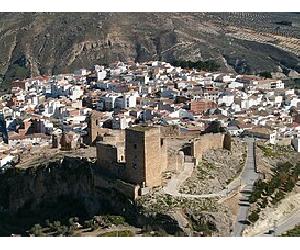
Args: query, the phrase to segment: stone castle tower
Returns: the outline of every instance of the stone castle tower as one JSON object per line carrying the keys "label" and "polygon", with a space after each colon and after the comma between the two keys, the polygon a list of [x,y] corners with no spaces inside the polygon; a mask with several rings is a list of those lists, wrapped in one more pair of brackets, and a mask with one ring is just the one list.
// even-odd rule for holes
{"label": "stone castle tower", "polygon": [[126,162],[126,166],[124,174],[124,178],[129,182],[137,184],[144,186],[153,187],[162,185],[162,172],[166,163],[166,146],[160,136],[160,129],[157,127],[139,127],[126,128],[126,150],[125,154]]}
{"label": "stone castle tower", "polygon": [[98,136],[100,136],[104,134],[107,130],[108,129],[103,128],[100,126],[100,122],[103,117],[103,113],[95,110],[91,110],[93,111],[88,115],[86,119],[87,125],[87,134],[84,138],[84,143],[85,143],[91,146],[94,146]]}

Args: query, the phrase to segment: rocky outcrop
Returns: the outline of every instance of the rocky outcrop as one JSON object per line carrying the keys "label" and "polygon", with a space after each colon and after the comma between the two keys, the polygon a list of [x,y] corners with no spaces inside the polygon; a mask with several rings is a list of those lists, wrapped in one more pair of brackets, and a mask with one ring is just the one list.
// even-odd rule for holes
{"label": "rocky outcrop", "polygon": [[[85,211],[79,211],[81,215],[92,217],[100,214],[116,214],[124,216],[129,223],[136,227],[144,228],[145,226],[154,230],[163,230],[170,234],[183,233],[177,221],[163,211],[158,211],[154,213],[150,213],[141,208],[143,207],[123,193],[127,190],[132,191],[128,184],[119,182],[98,172],[96,167],[91,161],[77,157],[63,156],[48,162],[41,162],[33,167],[29,167],[25,169],[15,168],[8,171],[0,176],[0,223],[6,233],[3,233],[0,229],[0,236],[16,232],[22,234],[36,223],[43,223],[47,219],[51,219],[47,215],[58,217],[50,211],[57,206],[62,210],[55,212],[60,214],[64,214],[65,210],[74,214],[78,213],[78,206]],[[64,208],[64,204],[70,206],[70,202],[78,202],[70,207]],[[2,217],[6,217],[5,222],[1,221]],[[119,192],[120,187],[124,189],[123,192]],[[68,202],[61,200],[66,198]],[[15,223],[16,219],[18,222],[17,226]],[[27,219],[23,216],[31,217]]]}
{"label": "rocky outcrop", "polygon": [[1,210],[7,211],[10,213],[14,213],[25,207],[28,209],[35,209],[43,200],[55,200],[61,196],[70,196],[78,198],[83,198],[92,195],[94,190],[93,179],[93,173],[91,163],[75,158],[64,157],[63,159],[39,165],[39,166],[27,168],[26,170],[14,169],[9,169],[9,171],[2,175],[0,175],[0,187],[1,191],[0,196],[0,204]]}
{"label": "rocky outcrop", "polygon": [[141,209],[142,213],[155,214],[159,212],[168,215],[178,221],[178,225],[185,234],[192,236],[200,236],[201,234],[205,236],[229,236],[232,220],[231,222],[232,215],[228,208],[217,202],[217,199],[211,198],[190,198],[176,197],[168,195],[162,195],[158,192],[144,196],[137,202],[141,205]]}

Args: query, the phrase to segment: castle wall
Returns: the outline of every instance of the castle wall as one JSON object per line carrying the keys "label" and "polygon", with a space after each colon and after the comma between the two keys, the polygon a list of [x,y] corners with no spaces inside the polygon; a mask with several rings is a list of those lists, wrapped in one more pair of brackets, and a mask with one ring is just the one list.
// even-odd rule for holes
{"label": "castle wall", "polygon": [[138,198],[138,192],[140,187],[138,185],[134,185],[129,183],[127,183],[119,179],[110,179],[106,177],[99,175],[95,175],[94,178],[94,184],[95,188],[114,189],[121,193],[127,197],[134,200]]}
{"label": "castle wall", "polygon": [[139,193],[140,186],[127,183],[121,180],[117,179],[115,183],[115,188],[121,193],[130,198],[135,200],[136,199],[137,199],[139,195],[138,191]]}
{"label": "castle wall", "polygon": [[231,149],[231,137],[230,133],[226,133],[224,139],[224,144],[223,142],[224,149],[226,149],[230,151]]}
{"label": "castle wall", "polygon": [[196,159],[196,163],[202,160],[203,154],[208,150],[217,149],[221,149],[225,148],[230,150],[230,146],[231,142],[229,141],[230,139],[227,134],[221,133],[207,133],[198,138],[195,138],[191,144],[191,146],[192,156]]}
{"label": "castle wall", "polygon": [[160,129],[161,137],[176,137],[180,136],[180,130],[178,126],[161,126]]}
{"label": "castle wall", "polygon": [[[189,138],[168,137],[172,135],[177,135],[177,130],[175,126],[170,128],[164,127],[165,131],[163,135],[160,127],[133,127],[125,130],[125,148],[122,134],[118,136],[110,133],[111,136],[106,135],[98,141],[96,145],[97,151],[97,162],[99,167],[125,181],[143,187],[152,187],[161,186],[162,182],[162,172],[167,171],[173,171],[178,173],[182,171],[184,167],[184,154],[181,150],[184,144],[189,142]],[[211,148],[219,148],[224,138],[224,134],[219,134],[220,140],[218,146],[211,145],[207,145],[206,140],[210,143],[216,139],[211,140],[207,135],[194,142],[194,153],[198,158],[202,157],[203,152]],[[203,143],[205,147],[201,146]]]}
{"label": "castle wall", "polygon": [[168,140],[166,139],[161,139],[161,147],[160,158],[161,156],[160,162],[161,168],[161,172],[167,171],[168,167]]}
{"label": "castle wall", "polygon": [[118,159],[118,150],[114,145],[98,142],[96,143],[97,161],[97,165],[102,168],[108,170],[109,172],[113,172],[114,166],[117,163]]}
{"label": "castle wall", "polygon": [[167,165],[167,171],[175,171],[176,173],[180,173],[184,168],[184,155],[182,151],[177,152],[171,151],[169,149],[167,160],[168,160]]}

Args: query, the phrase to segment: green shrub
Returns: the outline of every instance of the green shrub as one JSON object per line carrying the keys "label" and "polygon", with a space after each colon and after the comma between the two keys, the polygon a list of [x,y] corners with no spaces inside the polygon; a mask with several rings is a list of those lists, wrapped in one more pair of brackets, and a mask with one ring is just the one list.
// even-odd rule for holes
{"label": "green shrub", "polygon": [[93,220],[88,220],[84,221],[84,225],[83,223],[84,228],[91,228],[93,224]]}
{"label": "green shrub", "polygon": [[108,216],[107,218],[109,222],[110,222],[116,225],[122,225],[126,222],[124,217],[120,216]]}
{"label": "green shrub", "polygon": [[272,78],[272,76],[271,72],[263,71],[264,72],[260,72],[259,75],[259,76],[267,78]]}
{"label": "green shrub", "polygon": [[135,234],[131,231],[129,230],[126,230],[122,231],[118,231],[106,232],[98,235],[98,237],[133,237],[134,235]]}
{"label": "green shrub", "polygon": [[36,236],[42,236],[43,232],[42,234],[42,226],[41,228],[40,224],[35,224],[29,231],[30,233],[35,235]]}
{"label": "green shrub", "polygon": [[98,223],[93,223],[91,227],[92,231],[97,230],[99,227]]}
{"label": "green shrub", "polygon": [[274,205],[282,199],[284,198],[284,193],[282,191],[278,191],[280,192],[277,192],[272,200],[272,202],[270,202]]}
{"label": "green shrub", "polygon": [[218,64],[214,61],[213,60],[201,61],[200,60],[195,62],[190,61],[186,61],[182,60],[180,61],[176,61],[172,63],[175,66],[179,66],[185,69],[193,69],[193,68],[198,70],[202,70],[211,72],[216,71],[220,68],[220,65]]}
{"label": "green shrub", "polygon": [[250,220],[253,224],[255,222],[259,219],[259,215],[257,211],[252,211],[250,215],[248,216],[249,222]]}
{"label": "green shrub", "polygon": [[281,237],[300,237],[300,227],[299,225],[297,226],[293,229],[290,230],[281,235]]}

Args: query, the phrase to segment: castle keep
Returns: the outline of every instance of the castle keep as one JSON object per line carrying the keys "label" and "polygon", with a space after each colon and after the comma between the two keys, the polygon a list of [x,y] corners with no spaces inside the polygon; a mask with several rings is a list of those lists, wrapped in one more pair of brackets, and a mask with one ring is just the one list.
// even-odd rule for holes
{"label": "castle keep", "polygon": [[126,145],[125,149],[126,161],[126,168],[124,174],[124,178],[130,182],[144,185],[149,187],[160,186],[161,182],[162,169],[166,168],[167,161],[167,157],[166,146],[160,136],[160,129],[157,127],[133,127],[126,130]]}
{"label": "castle keep", "polygon": [[108,173],[118,177],[127,182],[144,187],[151,187],[160,186],[162,182],[161,178],[163,170],[167,169],[167,148],[163,138],[161,138],[159,127],[141,127],[139,126],[126,129],[125,134],[125,142],[118,136],[105,137],[96,143],[97,157],[97,161],[99,166]]}

